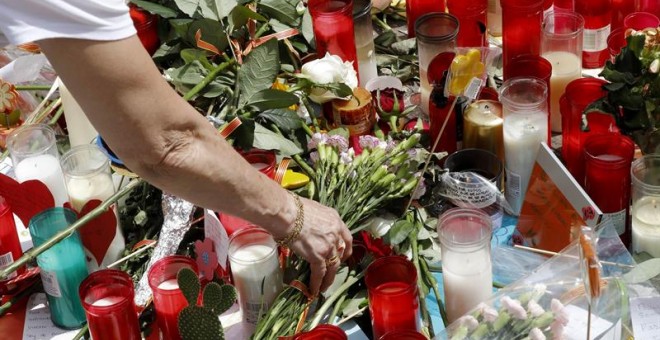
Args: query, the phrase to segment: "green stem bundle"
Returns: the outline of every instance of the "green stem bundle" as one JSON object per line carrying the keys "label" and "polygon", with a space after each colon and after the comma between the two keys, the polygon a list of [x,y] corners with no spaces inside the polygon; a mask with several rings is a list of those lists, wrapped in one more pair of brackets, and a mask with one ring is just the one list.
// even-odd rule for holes
{"label": "green stem bundle", "polygon": [[206,75],[203,80],[196,85],[183,96],[183,99],[187,101],[191,99],[207,86],[209,84],[224,70],[235,63],[235,59],[230,59],[230,60],[220,64]]}

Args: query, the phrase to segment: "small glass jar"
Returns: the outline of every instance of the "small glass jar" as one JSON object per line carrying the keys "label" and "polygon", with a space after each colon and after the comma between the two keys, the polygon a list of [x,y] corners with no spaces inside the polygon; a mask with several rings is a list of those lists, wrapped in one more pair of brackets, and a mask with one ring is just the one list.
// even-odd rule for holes
{"label": "small glass jar", "polygon": [[89,275],[81,284],[79,290],[79,296],[86,314],[90,334],[93,339],[112,339],[141,340],[141,335],[137,312],[134,303],[134,291],[133,282],[130,276],[121,270],[104,269]]}
{"label": "small glass jar", "polygon": [[[69,236],[37,256],[37,263],[39,267],[44,290],[47,296],[51,319],[56,326],[67,329],[75,329],[80,327],[86,322],[85,313],[80,300],[78,289],[81,283],[88,275],[83,248],[78,233],[74,232]],[[77,220],[76,212],[65,208],[57,207],[45,210],[35,216],[30,220],[29,229],[34,246],[38,247],[47,241],[56,234],[67,228]]]}
{"label": "small glass jar", "polygon": [[487,46],[487,40],[486,25],[488,4],[488,0],[447,0],[448,11],[458,19],[460,24],[460,29],[457,36],[456,41],[458,47],[476,47]]}
{"label": "small glass jar", "polygon": [[437,229],[441,245],[445,303],[448,321],[453,322],[481,302],[486,301],[492,292],[492,267],[490,249],[490,244],[492,233],[491,221],[488,215],[478,209],[453,208],[448,210],[440,216]]}
{"label": "small glass jar", "polygon": [[344,61],[353,62],[354,69],[359,72],[355,40],[353,18],[353,0],[335,0],[331,1],[321,0],[309,0],[308,6],[312,21],[317,53],[319,58],[323,57],[327,53],[339,56]]}
{"label": "small glass jar", "polygon": [[265,175],[271,179],[274,179],[277,165],[275,152],[271,150],[265,150],[253,149],[247,152],[241,152],[241,154],[246,161],[251,164],[254,169],[260,172]]}
{"label": "small glass jar", "polygon": [[62,206],[68,201],[68,197],[64,181],[62,170],[59,163],[59,155],[56,145],[55,132],[48,125],[42,124],[36,124],[32,125],[24,125],[12,132],[9,136],[7,142],[7,148],[11,157],[16,177],[19,183],[31,180],[37,180],[45,184],[53,196],[54,200],[55,206]]}
{"label": "small glass jar", "polygon": [[[529,54],[536,55],[540,55],[541,31],[541,25],[543,17],[543,0],[501,0],[503,23],[502,29],[503,35],[503,66],[506,70],[507,65],[514,59],[520,56]],[[505,73],[505,79],[507,78]]]}
{"label": "small glass jar", "polygon": [[652,154],[643,156],[632,163],[631,171],[632,183],[632,232],[633,254],[645,252],[655,258],[660,258],[660,155],[656,154]]}
{"label": "small glass jar", "polygon": [[456,39],[459,29],[459,23],[457,18],[451,14],[443,13],[429,13],[421,16],[416,22],[415,27],[417,42],[421,99],[421,109],[427,117],[429,114],[429,105],[432,88],[431,84],[429,83],[428,68],[434,57],[443,52],[454,52],[456,45]]}
{"label": "small glass jar", "polygon": [[355,0],[353,10],[353,16],[355,35],[356,50],[359,73],[359,84],[363,87],[372,79],[378,77],[374,39],[374,34],[371,13],[372,4],[370,0]]}

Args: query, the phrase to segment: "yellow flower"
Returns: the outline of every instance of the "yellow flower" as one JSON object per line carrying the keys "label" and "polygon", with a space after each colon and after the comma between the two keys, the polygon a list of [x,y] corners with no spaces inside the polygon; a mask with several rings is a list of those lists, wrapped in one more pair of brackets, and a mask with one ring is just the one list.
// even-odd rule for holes
{"label": "yellow flower", "polygon": [[4,81],[0,78],[0,112],[12,112],[15,108],[17,104],[18,97],[18,93],[17,93],[13,84]]}
{"label": "yellow flower", "polygon": [[[277,79],[276,79],[271,88],[277,90],[286,92],[287,90],[288,92],[289,86],[285,83],[281,82]],[[289,110],[290,109],[294,111],[297,111],[298,106],[296,104],[289,106]]]}

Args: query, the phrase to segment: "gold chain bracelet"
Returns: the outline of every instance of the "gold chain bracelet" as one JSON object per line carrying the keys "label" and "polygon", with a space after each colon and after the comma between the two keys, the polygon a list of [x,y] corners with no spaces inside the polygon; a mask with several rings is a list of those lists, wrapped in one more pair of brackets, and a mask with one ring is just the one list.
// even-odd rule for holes
{"label": "gold chain bracelet", "polygon": [[301,200],[297,194],[288,191],[293,197],[295,201],[297,207],[297,211],[293,229],[290,233],[283,238],[275,241],[280,247],[289,247],[292,242],[298,238],[303,227],[304,221],[304,209]]}

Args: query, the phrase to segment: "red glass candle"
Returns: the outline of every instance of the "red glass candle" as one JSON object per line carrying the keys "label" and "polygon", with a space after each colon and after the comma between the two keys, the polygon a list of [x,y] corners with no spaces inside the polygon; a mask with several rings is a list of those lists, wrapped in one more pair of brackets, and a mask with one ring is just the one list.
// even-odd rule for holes
{"label": "red glass candle", "polygon": [[192,259],[184,256],[168,256],[154,263],[148,274],[148,281],[153,294],[153,301],[156,312],[158,324],[162,334],[162,339],[181,339],[178,328],[178,323],[177,319],[180,311],[189,304],[180,290],[177,281],[177,275],[180,269],[185,268],[189,268],[198,273],[197,263]]}
{"label": "red glass candle", "polygon": [[[442,52],[433,58],[430,63],[428,69],[428,80],[433,89],[430,95],[429,111],[431,146],[432,148],[439,135],[441,139],[435,145],[434,152],[446,151],[450,154],[457,150],[457,133],[458,127],[455,106],[453,112],[449,112],[456,97],[452,96],[446,97],[444,94],[444,88],[447,72],[455,56],[455,52]],[[440,134],[445,121],[448,115],[450,115],[441,136]]]}
{"label": "red glass candle", "polygon": [[633,159],[635,146],[631,138],[615,133],[609,133],[590,136],[585,142],[584,148],[585,166],[585,189],[587,193],[605,215],[611,219],[624,245],[630,249],[631,243],[631,225],[629,219],[630,196],[631,190],[631,164]]}
{"label": "red glass candle", "polygon": [[627,45],[627,42],[625,38],[625,30],[622,26],[612,31],[608,37],[607,41],[608,49],[610,57],[610,61],[614,62],[616,56],[620,53],[621,49]]}
{"label": "red glass candle", "polygon": [[423,15],[428,13],[439,12],[445,12],[445,5],[444,1],[436,0],[406,0],[406,14],[408,33],[409,38],[415,37],[416,33],[415,28],[415,23],[419,17]]}
{"label": "red glass candle", "polygon": [[340,328],[336,326],[327,324],[322,324],[324,325],[319,325],[313,329],[309,331],[301,333],[295,336],[292,340],[348,340],[346,333]]}
{"label": "red glass candle", "polygon": [[631,13],[635,12],[634,2],[629,0],[611,0],[612,2],[611,25],[611,29],[614,30],[623,26],[623,22],[625,17]]}
{"label": "red glass candle", "polygon": [[389,332],[381,337],[380,340],[427,340],[426,336],[425,336],[419,332],[410,330],[398,330]]}
{"label": "red glass candle", "polygon": [[160,45],[160,42],[158,34],[158,16],[152,14],[132,4],[129,4],[129,12],[137,32],[138,37],[145,48],[150,55],[153,55]]}
{"label": "red glass candle", "polygon": [[635,12],[629,14],[624,18],[623,23],[623,28],[627,29],[631,28],[635,30],[642,30],[646,28],[657,28],[660,24],[660,19],[655,15],[651,13],[645,12]]}
{"label": "red glass candle", "polygon": [[583,16],[585,20],[583,36],[583,43],[582,62],[584,68],[595,68],[602,67],[609,56],[609,52],[607,48],[607,38],[611,31],[611,0],[575,0],[575,11]]}
{"label": "red glass candle", "polygon": [[566,11],[573,12],[575,8],[575,0],[554,0],[554,10],[559,11]]}
{"label": "red glass candle", "polygon": [[351,61],[357,73],[358,70],[358,62],[354,36],[353,11],[353,0],[309,0],[308,5],[312,21],[317,53],[319,57],[323,57],[328,51],[331,54],[339,56],[343,61]]}
{"label": "red glass candle", "polygon": [[583,148],[584,142],[589,135],[607,132],[619,132],[611,115],[592,113],[586,116],[589,126],[589,132],[581,131],[582,118],[582,114],[586,107],[593,102],[607,95],[607,92],[601,87],[608,83],[603,80],[595,78],[582,78],[573,81],[568,84],[565,92],[560,99],[560,110],[562,118],[562,145],[561,154],[567,168],[579,184],[583,186],[584,180],[584,171]]}
{"label": "red glass candle", "polygon": [[[9,265],[21,257],[23,253],[18,236],[14,219],[13,214],[9,206],[4,197],[0,196],[0,268],[3,268]],[[20,275],[25,271],[25,267],[23,266],[8,277],[13,279],[17,274]]]}
{"label": "red glass candle", "polygon": [[104,269],[91,274],[80,284],[79,291],[80,299],[85,312],[91,336],[94,340],[115,339],[140,340],[141,336],[137,313],[134,302],[134,290],[132,280],[128,274],[120,270]]}
{"label": "red glass candle", "polygon": [[541,28],[543,16],[543,0],[501,0],[503,20],[503,63],[504,69],[514,58],[524,55],[540,55],[541,41]]}
{"label": "red glass candle", "polygon": [[487,0],[447,0],[447,6],[450,14],[454,15],[459,21],[459,30],[456,41],[458,47],[472,47],[487,46],[486,25],[488,2]]}
{"label": "red glass candle", "polygon": [[[551,98],[551,87],[552,64],[544,58],[537,55],[524,55],[513,59],[510,63],[506,65],[503,71],[504,78],[505,80],[516,77],[532,77],[537,78],[545,82],[548,90],[547,98]],[[547,143],[551,146],[551,129],[548,128],[548,138]],[[551,100],[547,100],[548,112],[552,112],[550,105]],[[548,114],[548,127],[551,126],[551,116]]]}
{"label": "red glass candle", "polygon": [[406,258],[401,256],[387,256],[376,260],[369,265],[366,273],[365,280],[368,291],[368,297],[374,338],[378,339],[388,332],[396,330],[419,330],[419,308],[417,278],[417,272],[414,265]]}
{"label": "red glass candle", "polygon": [[648,12],[654,14],[659,17],[660,17],[660,1],[656,0],[635,0],[635,10],[637,11],[644,12]]}

